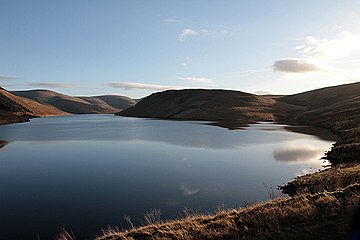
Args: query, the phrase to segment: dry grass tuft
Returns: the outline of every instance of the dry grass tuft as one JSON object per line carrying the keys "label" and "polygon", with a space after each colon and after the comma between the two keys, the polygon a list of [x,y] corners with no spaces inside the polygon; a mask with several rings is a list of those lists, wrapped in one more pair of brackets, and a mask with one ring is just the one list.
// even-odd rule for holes
{"label": "dry grass tuft", "polygon": [[218,212],[216,215],[189,216],[181,219],[161,223],[157,222],[153,224],[124,231],[108,231],[104,235],[97,238],[97,240],[123,239],[121,240],[154,239],[190,240],[197,239],[298,239],[332,239],[338,239],[345,238],[348,232],[348,228],[352,209],[360,202],[360,185],[356,184],[333,192],[326,192],[315,194],[305,194],[288,199],[278,199],[265,203],[242,209],[235,209]]}
{"label": "dry grass tuft", "polygon": [[298,177],[284,186],[280,187],[283,191],[291,196],[294,196],[300,194],[309,193],[314,194],[319,192],[328,191],[334,191],[339,188],[343,188],[349,185],[354,184],[360,184],[360,164],[341,164],[333,166],[333,167],[323,171]]}
{"label": "dry grass tuft", "polygon": [[73,234],[68,232],[65,228],[62,228],[61,232],[55,237],[55,240],[75,240],[75,238]]}

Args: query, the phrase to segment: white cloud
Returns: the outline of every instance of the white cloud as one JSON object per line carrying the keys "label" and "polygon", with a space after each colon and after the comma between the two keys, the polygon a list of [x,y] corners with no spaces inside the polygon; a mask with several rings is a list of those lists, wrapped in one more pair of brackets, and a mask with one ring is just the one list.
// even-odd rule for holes
{"label": "white cloud", "polygon": [[275,71],[288,72],[298,73],[314,71],[318,71],[322,70],[322,66],[318,63],[315,62],[310,59],[302,58],[283,58],[285,59],[280,59],[275,61],[273,65],[273,70]]}
{"label": "white cloud", "polygon": [[127,90],[138,89],[155,90],[159,91],[161,90],[180,89],[184,89],[189,87],[181,86],[171,86],[163,85],[149,84],[143,83],[125,82],[117,82],[115,83],[107,83],[108,86],[115,88],[121,88]]}
{"label": "white cloud", "polygon": [[204,77],[181,77],[178,79],[188,81],[196,83],[209,84],[213,83],[215,82],[211,79]]}
{"label": "white cloud", "polygon": [[37,83],[39,82],[32,82],[27,84],[30,86],[37,87],[42,87],[59,88],[76,88],[80,87],[79,85],[75,84],[58,83],[53,83],[41,82]]}
{"label": "white cloud", "polygon": [[295,48],[302,57],[316,59],[320,61],[324,61],[327,62],[345,57],[351,55],[352,53],[360,50],[360,34],[356,34],[349,32],[343,31],[334,38],[332,39],[324,38],[317,38],[313,36],[306,36],[304,44],[300,45]]}
{"label": "white cloud", "polygon": [[[299,77],[304,80],[304,78],[327,78],[329,83],[334,82],[341,83],[341,81],[349,81],[345,79],[351,79],[351,81],[356,81],[353,79],[358,79],[357,69],[346,70],[333,66],[334,64],[356,62],[359,56],[355,53],[360,51],[360,34],[351,33],[351,32],[342,31],[333,38],[321,38],[309,35],[305,38],[303,44],[299,45],[294,48],[300,56],[296,58],[285,58],[276,60],[273,65],[273,70],[287,73],[281,78],[286,79],[299,79]],[[352,57],[351,60],[344,57]]]}
{"label": "white cloud", "polygon": [[188,28],[183,30],[182,31],[179,35],[178,38],[179,41],[184,42],[186,41],[191,37],[198,35],[198,32],[192,29]]}

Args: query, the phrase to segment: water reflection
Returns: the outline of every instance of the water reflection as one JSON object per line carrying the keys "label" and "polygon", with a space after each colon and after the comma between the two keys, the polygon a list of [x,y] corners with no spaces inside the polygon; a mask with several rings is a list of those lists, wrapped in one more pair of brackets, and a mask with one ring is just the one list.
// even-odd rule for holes
{"label": "water reflection", "polygon": [[0,139],[0,149],[4,148],[8,143],[7,141],[1,141]]}
{"label": "water reflection", "polygon": [[121,117],[110,115],[98,115],[95,117],[91,115],[74,115],[70,116],[66,116],[32,119],[30,123],[13,124],[0,127],[0,136],[9,141],[40,141],[44,142],[53,141],[119,141],[129,143],[160,142],[193,148],[226,149],[230,149],[242,147],[255,144],[263,144],[290,141],[293,137],[306,139],[310,137],[306,134],[294,134],[284,131],[285,125],[267,123],[253,124],[240,130],[225,131],[224,129],[219,127],[206,125],[206,122],[176,121],[170,121]]}
{"label": "water reflection", "polygon": [[284,145],[284,146],[276,148],[273,151],[273,156],[277,161],[284,162],[290,162],[288,163],[297,162],[302,162],[318,160],[324,156],[324,149],[320,147],[315,147],[303,145],[293,146],[295,145]]}
{"label": "water reflection", "polygon": [[179,191],[180,190],[182,191],[184,195],[189,196],[197,194],[200,190],[200,189],[190,186],[188,183],[184,182],[182,182],[179,187]]}
{"label": "water reflection", "polygon": [[248,203],[265,200],[269,197],[263,183],[274,186],[285,183],[299,174],[318,170],[322,161],[317,161],[333,142],[322,140],[315,136],[286,130],[284,125],[264,123],[251,125],[243,130],[230,131],[223,128],[207,125],[202,122],[186,122],[140,119],[117,117],[110,115],[76,115],[72,116],[32,119],[30,123],[13,124],[0,126],[0,138],[10,142],[0,154],[0,239],[49,239],[64,226],[76,233],[76,239],[91,239],[108,225],[119,226],[127,223],[122,216],[127,215],[135,219],[141,219],[146,211],[153,209],[161,209],[163,218],[175,218],[186,206],[203,212],[214,211],[221,202],[227,207],[238,207]]}

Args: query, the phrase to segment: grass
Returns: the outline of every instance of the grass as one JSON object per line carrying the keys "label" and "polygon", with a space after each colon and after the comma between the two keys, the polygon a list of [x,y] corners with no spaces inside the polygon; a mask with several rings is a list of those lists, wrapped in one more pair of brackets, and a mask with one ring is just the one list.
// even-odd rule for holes
{"label": "grass", "polygon": [[350,233],[350,224],[352,213],[357,205],[360,201],[360,185],[356,184],[332,192],[327,192],[312,194],[302,194],[289,199],[280,198],[266,203],[258,204],[242,209],[234,209],[224,210],[212,215],[189,215],[184,218],[165,222],[156,220],[155,222],[150,221],[148,225],[121,231],[113,230],[106,230],[103,235],[95,239],[98,240],[118,240],[155,239],[160,240],[170,239],[174,240],[217,239],[315,239],[345,239]]}
{"label": "grass", "polygon": [[5,94],[0,93],[0,109],[9,112],[25,112],[29,110],[23,106],[19,104],[13,100],[4,95]]}
{"label": "grass", "polygon": [[298,195],[304,193],[312,193],[312,194],[325,191],[334,191],[339,188],[343,188],[349,185],[354,184],[360,184],[360,164],[340,164],[333,167],[323,171],[298,177],[293,180],[286,185],[280,187],[283,191],[291,196]]}

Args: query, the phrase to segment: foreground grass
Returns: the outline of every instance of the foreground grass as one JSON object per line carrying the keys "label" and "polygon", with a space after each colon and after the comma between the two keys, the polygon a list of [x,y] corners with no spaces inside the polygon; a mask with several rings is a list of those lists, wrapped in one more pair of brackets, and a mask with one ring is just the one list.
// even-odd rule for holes
{"label": "foreground grass", "polygon": [[315,173],[305,175],[297,177],[286,185],[280,187],[284,193],[288,194],[291,196],[307,193],[311,193],[312,194],[324,191],[334,191],[339,188],[343,188],[352,184],[360,184],[360,164],[356,163],[350,164],[339,164],[332,167],[326,170]]}
{"label": "foreground grass", "polygon": [[109,230],[95,240],[111,240],[120,239],[124,240],[147,239],[171,239],[176,240],[205,239],[322,239],[345,239],[348,235],[350,231],[350,221],[353,210],[360,203],[360,184],[355,184],[345,188],[337,190],[333,192],[326,192],[314,194],[304,194],[288,199],[279,199],[273,200],[267,203],[259,204],[241,209],[233,209],[220,212],[214,215],[207,215],[189,216],[182,219],[165,222],[158,222],[145,226],[122,231]]}

